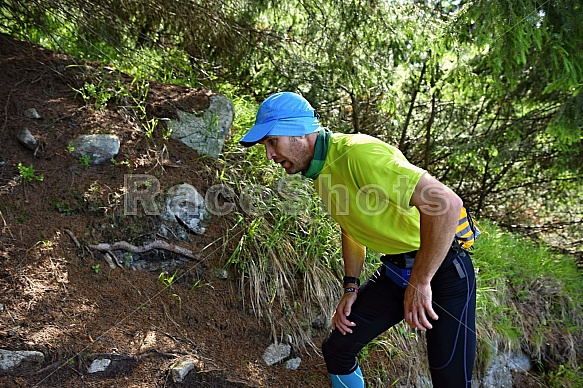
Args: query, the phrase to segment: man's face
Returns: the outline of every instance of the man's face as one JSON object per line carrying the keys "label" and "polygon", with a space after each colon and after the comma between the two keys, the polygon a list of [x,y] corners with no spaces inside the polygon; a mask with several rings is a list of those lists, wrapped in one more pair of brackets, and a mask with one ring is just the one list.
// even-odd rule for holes
{"label": "man's face", "polygon": [[268,136],[259,142],[265,146],[266,150],[266,155],[269,160],[273,160],[284,168],[287,174],[294,174],[308,169],[312,160],[313,156],[309,149],[307,137],[303,136],[299,137],[281,136]]}

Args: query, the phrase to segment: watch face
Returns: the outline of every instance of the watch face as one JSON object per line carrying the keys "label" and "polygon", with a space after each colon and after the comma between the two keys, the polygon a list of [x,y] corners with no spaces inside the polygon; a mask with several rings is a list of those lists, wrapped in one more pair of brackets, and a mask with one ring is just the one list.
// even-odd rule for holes
{"label": "watch face", "polygon": [[356,286],[360,286],[360,279],[356,277],[352,277],[344,276],[343,278],[343,282],[344,286],[345,286],[350,283],[353,283],[358,285]]}

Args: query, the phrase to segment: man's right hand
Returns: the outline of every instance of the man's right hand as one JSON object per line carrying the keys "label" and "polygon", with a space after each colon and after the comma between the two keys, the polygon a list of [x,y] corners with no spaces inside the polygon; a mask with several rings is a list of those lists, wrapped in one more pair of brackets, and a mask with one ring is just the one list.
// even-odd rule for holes
{"label": "man's right hand", "polygon": [[349,292],[344,294],[338,305],[332,318],[332,328],[333,330],[337,329],[344,335],[352,333],[351,327],[357,326],[354,322],[349,321],[347,318],[350,314],[351,308],[357,297],[357,293],[353,292]]}

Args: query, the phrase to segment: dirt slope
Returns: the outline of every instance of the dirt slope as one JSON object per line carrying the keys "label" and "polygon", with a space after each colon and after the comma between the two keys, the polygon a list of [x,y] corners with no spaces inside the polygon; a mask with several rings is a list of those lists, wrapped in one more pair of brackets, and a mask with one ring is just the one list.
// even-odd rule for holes
{"label": "dirt slope", "polygon": [[[205,234],[179,244],[200,254],[203,261],[190,263],[180,270],[170,289],[165,289],[155,273],[109,268],[101,254],[82,248],[86,244],[124,240],[139,245],[158,237],[150,216],[123,216],[123,174],[150,174],[159,180],[162,191],[182,182],[191,183],[202,194],[211,184],[221,162],[203,158],[177,141],[162,141],[158,132],[149,140],[128,109],[110,106],[100,110],[76,96],[72,88],[82,88],[86,79],[81,67],[70,58],[0,36],[0,348],[12,350],[38,350],[45,354],[45,364],[17,375],[0,376],[0,386],[77,387],[147,387],[174,386],[167,369],[177,356],[191,353],[197,357],[202,373],[190,374],[183,386],[250,387],[320,387],[328,384],[322,359],[312,352],[301,352],[302,362],[298,370],[290,372],[282,366],[267,367],[262,359],[263,352],[272,341],[270,331],[243,308],[236,274],[231,272],[228,280],[218,279],[216,270],[223,267],[232,246],[224,238],[226,229],[232,226],[227,218],[214,217]],[[68,153],[67,142],[76,136],[88,133],[115,133],[121,138],[122,148],[114,163],[86,167]],[[150,84],[151,109],[164,109],[165,103],[200,108],[207,105],[209,93],[170,86]],[[114,353],[132,356],[136,367],[109,377],[86,374],[88,356],[97,353]],[[16,132],[27,127],[41,144],[35,151],[27,149],[16,140]],[[30,119],[23,112],[35,107],[42,119]],[[30,182],[22,178],[19,162],[32,174]]]}

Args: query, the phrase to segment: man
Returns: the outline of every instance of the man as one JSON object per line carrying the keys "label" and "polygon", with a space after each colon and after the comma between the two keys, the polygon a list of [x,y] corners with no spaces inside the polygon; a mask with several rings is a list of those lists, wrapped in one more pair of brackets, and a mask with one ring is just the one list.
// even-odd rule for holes
{"label": "man", "polygon": [[[364,380],[356,358],[359,351],[372,339],[404,319],[410,326],[426,333],[429,363],[434,387],[470,387],[475,356],[475,274],[469,255],[455,239],[457,227],[465,213],[461,199],[451,190],[425,171],[409,163],[398,149],[367,135],[334,134],[320,126],[316,112],[304,98],[295,93],[284,92],[271,95],[260,105],[255,124],[241,140],[241,145],[250,146],[259,143],[265,146],[267,158],[281,165],[288,174],[300,173],[311,180],[331,215],[340,225],[345,274],[344,279],[345,291],[332,318],[332,330],[324,342],[322,349],[333,387],[364,387]],[[367,247],[382,254],[383,265],[360,287],[360,277]]]}

